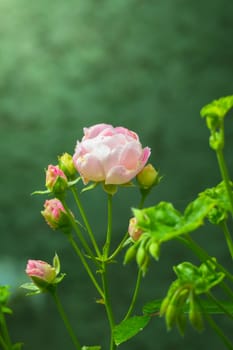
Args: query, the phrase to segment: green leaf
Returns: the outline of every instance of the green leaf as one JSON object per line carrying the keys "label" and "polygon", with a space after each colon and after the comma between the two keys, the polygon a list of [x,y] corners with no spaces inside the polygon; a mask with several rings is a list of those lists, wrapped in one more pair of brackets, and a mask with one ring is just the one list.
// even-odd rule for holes
{"label": "green leaf", "polygon": [[153,300],[147,303],[143,306],[143,313],[147,315],[151,315],[155,313],[159,312],[162,301],[162,299],[155,299],[157,300]]}
{"label": "green leaf", "polygon": [[175,238],[178,236],[195,230],[203,224],[205,218],[212,208],[214,207],[215,203],[213,200],[207,197],[203,196],[204,197],[199,197],[189,204],[185,210],[184,215],[183,215],[174,208],[171,203],[165,202],[161,202],[156,206],[147,208],[142,210],[136,209],[133,210],[138,223],[138,227],[155,239],[159,243],[165,242]]}
{"label": "green leaf", "polygon": [[128,319],[122,322],[114,328],[114,332],[113,332],[116,345],[119,345],[124,342],[128,340],[143,330],[144,327],[148,324],[150,320],[150,316],[146,315],[142,316],[135,316]]}
{"label": "green leaf", "polygon": [[84,346],[80,349],[83,350],[101,350],[101,346]]}
{"label": "green leaf", "polygon": [[209,104],[205,105],[201,110],[201,112],[200,112],[202,117],[212,116],[216,117],[215,116],[222,118],[224,117],[233,106],[233,95],[228,96],[224,97],[223,97],[213,101]]}

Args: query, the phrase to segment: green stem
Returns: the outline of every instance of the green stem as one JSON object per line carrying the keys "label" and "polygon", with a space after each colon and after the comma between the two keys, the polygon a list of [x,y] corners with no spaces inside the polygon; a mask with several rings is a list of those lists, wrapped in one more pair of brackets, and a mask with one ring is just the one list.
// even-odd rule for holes
{"label": "green stem", "polygon": [[228,309],[224,307],[211,292],[208,292],[207,294],[210,299],[217,305],[219,309],[223,311],[223,313],[233,320],[233,314],[227,310]]}
{"label": "green stem", "polygon": [[69,322],[65,312],[59,298],[57,293],[56,290],[52,292],[51,293],[53,297],[59,313],[69,334],[70,337],[76,349],[77,350],[81,350],[81,346],[75,335],[73,330]]}
{"label": "green stem", "polygon": [[71,223],[73,228],[74,228],[76,234],[83,246],[86,251],[92,259],[92,260],[96,262],[96,260],[89,246],[83,236],[81,231],[74,218],[70,212],[69,208],[64,199],[61,200],[61,201],[66,211],[66,213]]}
{"label": "green stem", "polygon": [[139,290],[140,284],[141,284],[142,276],[142,272],[140,268],[138,271],[138,272],[135,288],[131,303],[129,308],[123,320],[123,321],[127,319],[128,319],[128,318],[131,314],[135,305]]}
{"label": "green stem", "polygon": [[7,346],[7,350],[11,350],[12,346],[8,330],[7,325],[5,319],[4,313],[1,312],[0,316],[1,322],[0,322],[2,330],[3,335],[2,340],[5,344]]}
{"label": "green stem", "polygon": [[118,246],[113,253],[109,256],[108,261],[109,261],[113,260],[122,249],[124,246],[125,241],[126,241],[129,236],[128,232],[127,231],[123,238],[121,242],[120,242]]}
{"label": "green stem", "polygon": [[94,236],[93,232],[91,228],[84,210],[78,195],[76,187],[71,187],[71,191],[73,195],[78,208],[82,218],[85,225],[90,238],[94,248],[98,257],[102,256],[101,255],[100,251]]}
{"label": "green stem", "polygon": [[3,350],[9,350],[10,349],[4,340],[4,339],[1,335],[0,333],[0,345],[1,345]]}
{"label": "green stem", "polygon": [[233,260],[233,241],[229,230],[227,225],[226,221],[224,221],[219,225],[222,227],[225,237],[228,247],[230,254]]}
{"label": "green stem", "polygon": [[233,196],[230,184],[230,180],[227,167],[225,161],[222,149],[217,149],[216,152],[218,163],[223,181],[224,181],[226,189],[228,196],[229,202],[230,200],[231,212],[233,216]]}
{"label": "green stem", "polygon": [[233,350],[233,346],[230,340],[228,339],[220,328],[209,314],[205,312],[204,308],[201,303],[199,300],[199,302],[201,307],[203,311],[203,313],[206,319],[211,327],[214,331],[219,337],[229,350]]}
{"label": "green stem", "polygon": [[103,258],[106,259],[108,258],[109,251],[111,242],[112,230],[112,195],[110,194],[108,194],[108,223],[106,237],[106,241],[103,248]]}
{"label": "green stem", "polygon": [[73,235],[69,235],[68,237],[69,241],[71,244],[76,253],[79,257],[90,278],[97,290],[101,296],[103,299],[104,297],[104,295],[102,290],[94,276],[87,262],[78,246],[74,240],[72,236]]}
{"label": "green stem", "polygon": [[109,295],[107,279],[107,266],[106,262],[103,262],[102,265],[102,281],[104,293],[104,303],[108,319],[111,333],[110,340],[110,346],[109,350],[114,350],[116,347],[114,341],[113,332],[115,325],[114,319],[113,316],[112,308],[111,308]]}

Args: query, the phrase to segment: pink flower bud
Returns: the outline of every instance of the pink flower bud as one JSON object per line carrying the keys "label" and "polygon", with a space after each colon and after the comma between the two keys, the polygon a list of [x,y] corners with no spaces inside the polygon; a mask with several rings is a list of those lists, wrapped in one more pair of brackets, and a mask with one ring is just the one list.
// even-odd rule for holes
{"label": "pink flower bud", "polygon": [[39,260],[28,260],[28,262],[26,268],[26,274],[30,277],[31,277],[34,282],[38,285],[41,279],[42,284],[43,286],[43,282],[45,282],[49,284],[52,284],[56,277],[56,272],[55,268],[46,262]]}
{"label": "pink flower bud", "polygon": [[146,147],[142,148],[138,135],[134,132],[122,127],[118,127],[114,128],[112,125],[104,124],[98,124],[88,128],[84,128],[84,135],[80,143],[78,140],[73,158],[75,166],[82,177],[84,184],[88,183],[88,181],[103,182],[106,184],[116,185],[125,184],[134,178],[142,169],[145,165],[150,155],[150,148]]}
{"label": "pink flower bud", "polygon": [[137,180],[140,187],[140,188],[144,189],[148,189],[157,184],[158,182],[158,173],[155,169],[151,164],[147,164],[137,175]]}
{"label": "pink flower bud", "polygon": [[134,217],[130,219],[129,224],[128,231],[131,238],[135,241],[137,241],[139,239],[143,232],[141,229],[137,228],[137,219]]}
{"label": "pink flower bud", "polygon": [[64,173],[58,166],[50,165],[49,165],[47,170],[46,173],[46,186],[51,192],[58,193],[64,192],[68,185],[68,181],[67,178]]}
{"label": "pink flower bud", "polygon": [[65,230],[70,228],[70,222],[66,212],[62,204],[58,199],[54,198],[55,199],[46,200],[44,204],[44,208],[45,208],[41,213],[50,227],[53,229],[60,229]]}

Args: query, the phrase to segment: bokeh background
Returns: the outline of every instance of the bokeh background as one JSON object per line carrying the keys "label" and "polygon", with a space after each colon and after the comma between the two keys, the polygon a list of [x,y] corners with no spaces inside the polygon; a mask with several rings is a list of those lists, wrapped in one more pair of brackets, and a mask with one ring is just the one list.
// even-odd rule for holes
{"label": "bokeh background", "polygon": [[[44,188],[44,170],[49,163],[56,164],[58,155],[66,151],[72,154],[77,140],[81,138],[83,127],[102,122],[125,126],[139,133],[143,145],[149,145],[152,149],[151,161],[164,178],[145,204],[152,205],[162,200],[172,201],[177,208],[181,209],[207,186],[214,186],[220,179],[214,153],[208,148],[208,131],[199,114],[201,107],[212,100],[233,93],[233,24],[232,20],[233,2],[229,0],[194,1],[174,0],[74,0],[62,1],[0,0],[0,156],[1,162],[0,201],[0,284],[11,284],[12,295],[11,304],[15,314],[9,318],[9,324],[14,341],[24,341],[26,350],[56,350],[72,349],[72,345],[53,304],[48,296],[25,297],[24,292],[18,288],[20,284],[27,281],[24,271],[27,259],[32,258],[51,261],[55,251],[59,254],[62,264],[62,270],[68,274],[60,288],[60,295],[74,327],[84,345],[102,344],[107,349],[108,326],[105,322],[103,307],[95,302],[97,296],[83,270],[62,234],[50,231],[40,214],[45,197],[29,195],[35,190]],[[155,318],[146,329],[133,340],[121,346],[122,350],[164,350],[208,348],[215,350],[223,348],[217,337],[208,329],[199,337],[189,326],[183,340],[175,330],[167,334],[163,320]],[[189,258],[196,260],[178,244],[172,243],[164,247],[160,261],[152,264],[142,287],[136,312],[141,314],[141,307],[145,302],[163,296],[174,277],[171,266]],[[111,267],[112,292],[114,299],[116,316],[119,321],[126,310],[134,284],[136,271],[135,263],[123,268],[120,260],[119,264]],[[114,243],[118,243],[126,230],[131,212],[130,208],[138,204],[139,194],[135,189],[121,189],[115,197],[114,208]],[[105,230],[106,208],[105,196],[99,189],[81,196],[98,238],[102,242]],[[226,265],[230,263],[221,234],[210,227],[195,234],[212,255],[218,254],[219,260]],[[232,118],[226,120],[227,149],[225,153],[229,168],[233,170],[232,154],[233,138]],[[220,316],[219,321],[227,331],[231,326]]]}

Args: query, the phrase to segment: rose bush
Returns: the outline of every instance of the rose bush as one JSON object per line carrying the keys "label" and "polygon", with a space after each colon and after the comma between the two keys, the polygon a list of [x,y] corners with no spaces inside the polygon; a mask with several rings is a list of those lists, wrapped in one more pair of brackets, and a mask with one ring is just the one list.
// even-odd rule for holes
{"label": "rose bush", "polygon": [[84,128],[84,135],[80,143],[78,140],[73,158],[75,166],[80,174],[85,184],[86,184],[90,181],[97,182],[103,182],[106,184],[111,184],[118,185],[127,183],[137,175],[144,167],[150,155],[150,148],[148,147],[142,148],[138,135],[134,132],[122,127],[113,127],[112,125],[104,124],[98,124],[88,128]]}

